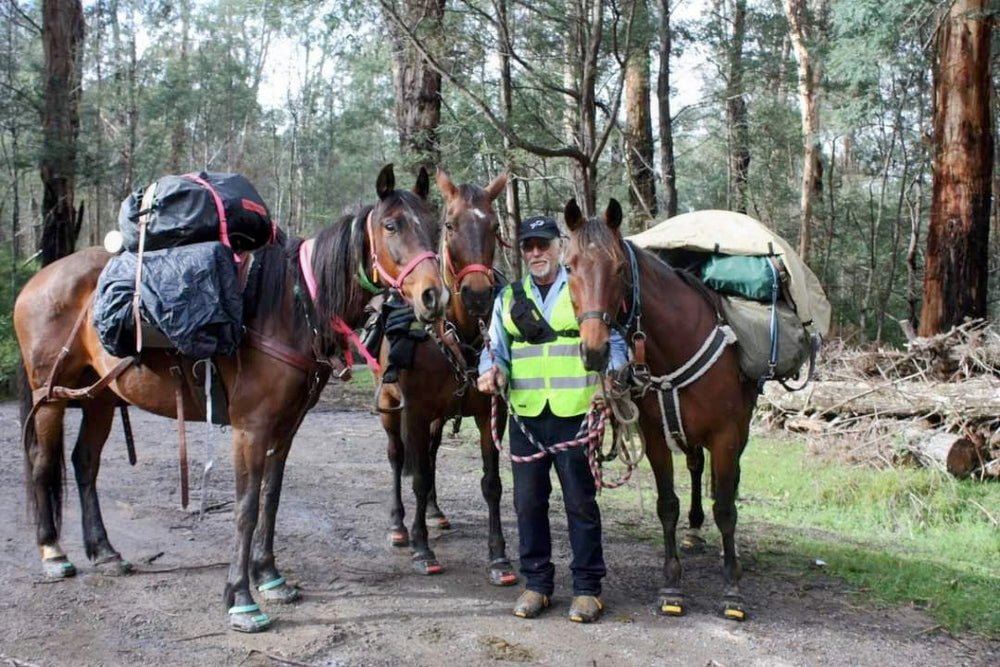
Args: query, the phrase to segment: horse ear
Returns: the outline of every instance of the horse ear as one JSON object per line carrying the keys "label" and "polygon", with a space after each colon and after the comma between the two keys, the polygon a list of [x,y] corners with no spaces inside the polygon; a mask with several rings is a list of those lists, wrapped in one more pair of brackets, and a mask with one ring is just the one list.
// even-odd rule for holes
{"label": "horse ear", "polygon": [[582,213],[574,197],[566,203],[564,210],[564,219],[566,224],[570,231],[575,231],[584,221]]}
{"label": "horse ear", "polygon": [[443,169],[439,167],[437,170],[436,179],[437,184],[443,195],[446,201],[450,201],[458,196],[458,190],[452,181],[448,173]]}
{"label": "horse ear", "polygon": [[393,164],[389,163],[382,168],[377,178],[376,188],[379,199],[382,200],[395,190],[395,180],[393,168]]}
{"label": "horse ear", "polygon": [[418,174],[417,179],[412,191],[422,199],[426,200],[429,194],[430,188],[429,176],[426,168],[422,166],[421,167]]}
{"label": "horse ear", "polygon": [[604,215],[605,222],[611,230],[617,230],[620,226],[622,222],[623,216],[622,208],[617,200],[613,198],[611,198]]}
{"label": "horse ear", "polygon": [[508,172],[505,171],[495,178],[490,184],[486,186],[485,190],[490,200],[493,201],[506,186],[509,177]]}

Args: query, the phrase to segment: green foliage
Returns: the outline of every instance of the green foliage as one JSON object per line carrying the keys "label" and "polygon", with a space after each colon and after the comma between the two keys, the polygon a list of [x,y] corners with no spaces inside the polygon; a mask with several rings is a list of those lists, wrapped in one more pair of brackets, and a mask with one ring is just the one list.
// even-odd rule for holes
{"label": "green foliage", "polygon": [[20,363],[20,355],[13,327],[13,305],[17,295],[24,284],[38,268],[37,263],[33,262],[26,265],[20,262],[13,263],[9,248],[5,248],[0,251],[0,301],[3,305],[0,309],[0,398],[9,398],[14,396],[17,390],[16,381],[18,367]]}

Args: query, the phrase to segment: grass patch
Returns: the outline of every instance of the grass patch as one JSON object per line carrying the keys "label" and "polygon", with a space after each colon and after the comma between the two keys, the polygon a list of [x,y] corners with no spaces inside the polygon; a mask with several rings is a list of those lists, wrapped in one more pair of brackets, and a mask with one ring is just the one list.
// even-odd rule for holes
{"label": "grass patch", "polygon": [[[923,469],[874,470],[820,461],[808,453],[803,443],[788,439],[754,438],[742,459],[739,541],[750,541],[764,565],[781,563],[778,570],[823,559],[828,565],[822,570],[849,583],[874,605],[912,605],[925,609],[944,629],[1000,638],[1000,514],[1000,484],[960,481],[935,471]],[[647,462],[643,462],[643,499],[647,519],[628,530],[636,536],[655,535],[659,541],[659,526],[655,516],[655,495]],[[636,509],[638,501],[633,482],[626,490],[602,493],[601,502],[624,510],[623,519]],[[685,525],[690,485],[682,457],[675,458],[675,480],[682,507],[680,526]],[[707,528],[712,528],[711,502],[706,500]]]}

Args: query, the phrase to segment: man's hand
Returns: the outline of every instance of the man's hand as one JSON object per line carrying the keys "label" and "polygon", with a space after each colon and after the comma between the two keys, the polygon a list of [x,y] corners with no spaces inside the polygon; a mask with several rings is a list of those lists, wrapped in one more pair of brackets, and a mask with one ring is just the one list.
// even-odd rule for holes
{"label": "man's hand", "polygon": [[479,376],[477,382],[477,387],[480,392],[486,394],[494,394],[497,388],[503,388],[506,384],[506,378],[503,372],[496,366],[494,366]]}

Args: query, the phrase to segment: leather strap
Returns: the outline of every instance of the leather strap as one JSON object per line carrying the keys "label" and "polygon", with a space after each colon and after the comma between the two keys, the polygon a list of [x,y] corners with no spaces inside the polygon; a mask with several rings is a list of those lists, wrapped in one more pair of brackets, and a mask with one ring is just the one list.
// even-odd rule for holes
{"label": "leather strap", "polygon": [[140,207],[143,213],[138,219],[139,235],[136,264],[136,272],[132,305],[133,309],[133,316],[136,340],[136,354],[140,353],[142,349],[142,331],[140,310],[142,265],[144,253],[144,249],[150,209],[152,205],[156,189],[156,181],[145,190]]}
{"label": "leather strap", "polygon": [[283,344],[276,340],[266,337],[251,329],[247,329],[245,340],[253,347],[278,360],[308,373],[312,371],[316,364],[314,360]]}
{"label": "leather strap", "polygon": [[188,465],[187,447],[184,408],[184,390],[183,369],[179,366],[171,366],[170,371],[175,381],[175,395],[179,442],[179,460],[181,484],[181,500],[182,508],[186,509],[189,502],[189,488]]}

